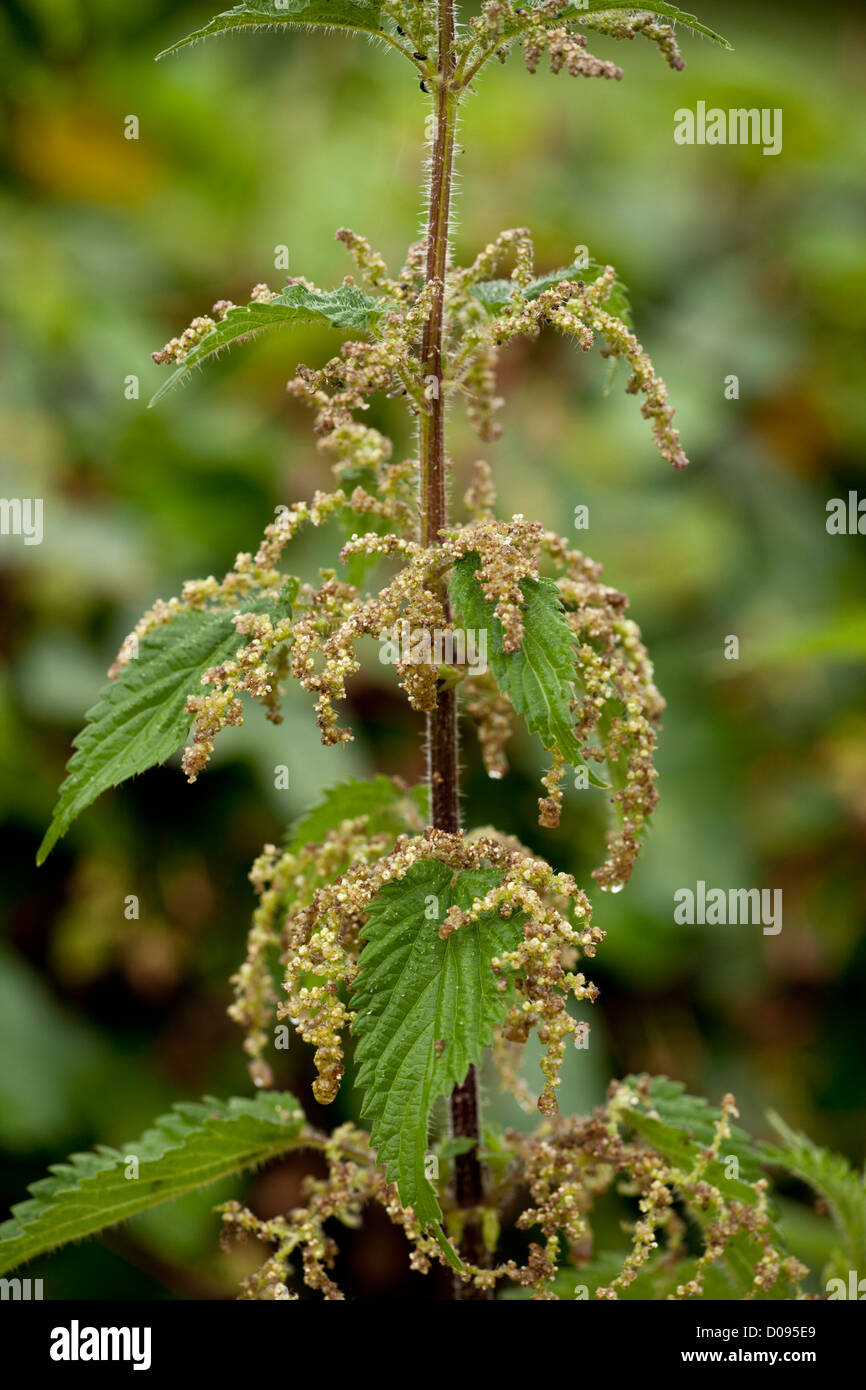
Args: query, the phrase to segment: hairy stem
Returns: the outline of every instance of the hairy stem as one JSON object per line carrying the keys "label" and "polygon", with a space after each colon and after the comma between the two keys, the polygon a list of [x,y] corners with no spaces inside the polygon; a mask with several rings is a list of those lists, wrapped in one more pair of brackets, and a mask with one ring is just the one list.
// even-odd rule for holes
{"label": "hairy stem", "polygon": [[[422,345],[426,393],[420,424],[420,513],[422,545],[437,545],[440,531],[448,524],[448,485],[445,446],[446,406],[442,385],[444,286],[447,263],[458,96],[455,86],[454,23],[453,0],[439,0],[438,59],[434,91],[434,129],[427,222],[426,281],[435,288]],[[484,1193],[483,1173],[478,1155],[480,1135],[480,1110],[476,1070],[472,1066],[464,1082],[455,1087],[449,1103],[453,1136],[473,1140],[473,1146],[455,1159],[455,1196],[458,1206],[468,1210],[460,1249],[465,1260],[477,1264],[483,1263],[484,1247],[477,1221],[468,1213],[482,1204]],[[440,687],[436,709],[427,715],[427,747],[432,825],[453,834],[459,829],[459,785],[457,699],[455,690]],[[454,1296],[460,1300],[489,1297],[455,1279]],[[448,615],[447,591],[443,581],[440,597]]]}

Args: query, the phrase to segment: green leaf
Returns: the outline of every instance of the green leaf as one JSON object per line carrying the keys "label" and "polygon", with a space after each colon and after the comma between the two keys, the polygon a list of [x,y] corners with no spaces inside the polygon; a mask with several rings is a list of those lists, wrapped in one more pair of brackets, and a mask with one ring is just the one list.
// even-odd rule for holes
{"label": "green leaf", "polygon": [[[522,291],[522,300],[535,301],[544,290],[566,281],[581,281],[588,286],[602,275],[605,267],[591,260],[584,268],[573,265],[558,269],[534,280]],[[472,292],[490,314],[497,314],[510,303],[516,287],[514,281],[509,279],[494,279],[480,282],[472,287]],[[631,311],[626,286],[618,278],[604,307],[628,324],[631,324]]]}
{"label": "green leaf", "polygon": [[357,287],[345,285],[328,292],[314,292],[302,285],[291,285],[270,301],[252,301],[244,306],[234,306],[187,354],[150,400],[151,407],[207,358],[236,342],[263,330],[301,321],[321,321],[336,327],[364,332],[377,322],[386,308],[384,301],[373,299]]}
{"label": "green leaf", "polygon": [[338,828],[343,822],[365,816],[369,818],[369,830],[373,834],[388,830],[396,835],[419,826],[411,824],[417,817],[427,825],[427,788],[421,785],[410,790],[402,788],[389,777],[381,775],[369,780],[349,779],[327,790],[319,803],[294,823],[287,838],[286,849],[294,854],[305,845],[322,843],[329,831]]}
{"label": "green leaf", "polygon": [[844,1242],[846,1264],[840,1268],[866,1271],[866,1173],[857,1172],[844,1156],[833,1153],[816,1145],[804,1134],[791,1130],[776,1113],[770,1112],[768,1118],[783,1141],[783,1148],[765,1145],[762,1151],[766,1162],[780,1166],[809,1186],[823,1199]]}
{"label": "green leaf", "polygon": [[[119,1151],[102,1146],[92,1152],[73,1154],[67,1163],[51,1167],[51,1175],[30,1186],[31,1199],[12,1207],[13,1218],[0,1225],[0,1274],[51,1249],[87,1236],[225,1176],[262,1163],[303,1142],[304,1116],[298,1102],[291,1094],[268,1092],[249,1098],[234,1098],[225,1103],[207,1097],[201,1102],[179,1103],[139,1139]],[[138,1176],[126,1176],[132,1156],[138,1159]]]}
{"label": "green leaf", "polygon": [[[86,713],[86,726],[74,739],[75,752],[70,760],[50,825],[36,856],[40,865],[80,812],[106,790],[166,760],[185,744],[193,720],[185,709],[187,696],[201,691],[201,676],[210,668],[232,658],[246,640],[237,634],[230,610],[212,609],[203,611],[185,609],[141,638],[138,656],[122,667],[118,676],[103,687],[97,704]],[[282,618],[291,612],[289,598],[278,601],[260,600],[238,609]]]}
{"label": "green leaf", "polygon": [[[539,735],[545,749],[558,751],[572,767],[585,764],[575,732],[571,707],[576,670],[575,640],[568,625],[557,586],[548,578],[522,580],[524,633],[521,645],[515,652],[505,652],[501,623],[495,614],[495,604],[485,597],[475,575],[481,561],[474,551],[455,563],[450,586],[451,603],[468,628],[488,631],[488,658],[500,690],[507,693],[516,712],[525,718],[528,728]],[[589,779],[596,787],[605,785],[588,766]]]}
{"label": "green leaf", "polygon": [[283,26],[323,27],[378,35],[381,31],[380,8],[373,0],[279,0],[247,0],[247,2],[217,15],[205,25],[173,44],[157,56],[157,60],[174,53],[198,41],[233,30],[256,28],[273,28]]}
{"label": "green leaf", "polygon": [[[470,1065],[480,1061],[484,1048],[492,1045],[492,1027],[503,1020],[509,995],[500,993],[489,960],[514,947],[522,931],[522,917],[515,913],[507,922],[497,913],[488,913],[472,925],[459,928],[443,940],[437,931],[453,902],[465,909],[502,880],[495,869],[457,873],[438,861],[423,860],[413,865],[404,879],[386,884],[370,907],[353,1004],[357,1014],[352,1030],[359,1036],[357,1085],[363,1089],[362,1116],[372,1122],[371,1137],[390,1180],[396,1182],[402,1203],[412,1206],[419,1220],[440,1234],[441,1209],[435,1192],[425,1174],[429,1118],[434,1102],[465,1080]],[[434,916],[425,915],[429,903]]]}

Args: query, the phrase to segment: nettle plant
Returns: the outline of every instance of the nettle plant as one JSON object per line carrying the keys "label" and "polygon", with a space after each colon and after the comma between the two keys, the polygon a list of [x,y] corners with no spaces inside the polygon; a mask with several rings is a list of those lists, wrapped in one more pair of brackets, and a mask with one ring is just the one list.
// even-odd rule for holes
{"label": "nettle plant", "polygon": [[[313,319],[356,334],[323,367],[299,367],[287,390],[312,408],[319,449],[331,459],[337,486],[279,510],[255,553],[241,553],[225,577],[188,582],[179,598],[157,602],[126,640],[77,744],[39,860],[97,795],[177,753],[191,783],[203,772],[221,729],[241,722],[247,697],[278,724],[281,685],[292,678],[313,695],[323,743],[338,746],[353,737],[337,713],[365,637],[380,641],[411,707],[426,720],[427,783],[416,788],[386,777],[337,783],[277,847],[268,844],[250,874],[259,899],[229,1013],[245,1030],[253,1097],[182,1104],[124,1152],[101,1149],[54,1168],[0,1230],[1,1269],[226,1175],[304,1146],[322,1151],[328,1175],[308,1179],[303,1206],[267,1221],[233,1201],[221,1208],[227,1234],[255,1235],[271,1252],[244,1287],[244,1297],[297,1299],[299,1280],[331,1301],[343,1297],[332,1276],[337,1226],[360,1224],[366,1203],[378,1202],[405,1234],[413,1270],[451,1265],[455,1298],[797,1298],[806,1269],[785,1251],[761,1164],[786,1165],[824,1194],[844,1233],[834,1272],[866,1267],[862,1180],[844,1164],[784,1130],[784,1149],[758,1149],[736,1126],[732,1096],[716,1111],[666,1078],[631,1077],[611,1084],[606,1103],[588,1118],[559,1115],[556,1096],[569,1042],[585,1047],[589,1027],[569,1005],[597,998],[584,966],[604,939],[584,890],[509,834],[461,825],[457,713],[475,726],[488,775],[503,778],[512,726],[521,719],[548,752],[538,821],[557,827],[565,775],[607,789],[613,821],[595,885],[614,892],[626,884],[657,799],[653,755],[663,702],[625,596],[603,583],[600,566],[536,520],[497,518],[490,465],[476,462],[460,519],[450,509],[447,414],[459,402],[483,441],[497,438],[497,359],[507,344],[550,327],[629,366],[627,392],[637,395],[660,454],[678,470],[686,465],[665,387],[632,329],[627,296],[612,267],[582,262],[538,275],[529,230],[505,230],[466,267],[452,263],[449,247],[458,110],[485,64],[521,50],[528,69],[619,80],[619,67],[590,53],[588,39],[650,39],[672,69],[684,66],[669,19],[723,44],[711,31],[667,3],[638,14],[625,4],[489,1],[458,25],[451,0],[253,0],[215,18],[167,52],[226,30],[304,25],[362,32],[386,43],[410,63],[431,106],[426,231],[395,276],[360,234],[338,231],[355,269],[332,291],[292,276],[280,290],[257,284],[245,306],[222,301],[153,356],[173,368],[158,398],[218,351],[265,329]],[[343,1080],[348,1039],[367,1132],[346,1123],[327,1136],[308,1126],[297,1098],[273,1090],[271,1047],[289,1027],[315,1049],[317,1101],[332,1102]],[[348,534],[336,567],[305,579],[284,567],[294,536],[332,520]],[[527,1112],[541,1111],[534,1133],[483,1124],[477,1071],[484,1061]],[[416,456],[395,461],[390,441],[363,421],[372,397],[400,397],[416,429]],[[595,1249],[592,1212],[612,1188],[634,1215],[623,1250]],[[521,1049],[534,1031],[545,1049],[536,1089],[521,1075]]]}

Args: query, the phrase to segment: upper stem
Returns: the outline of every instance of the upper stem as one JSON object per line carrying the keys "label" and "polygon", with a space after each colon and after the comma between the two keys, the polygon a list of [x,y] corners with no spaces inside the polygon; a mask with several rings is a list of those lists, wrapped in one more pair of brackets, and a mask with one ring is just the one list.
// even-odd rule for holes
{"label": "upper stem", "polygon": [[445,468],[445,400],[442,390],[442,343],[445,279],[448,260],[449,229],[458,97],[451,85],[455,64],[453,0],[440,0],[439,37],[439,55],[434,103],[435,130],[432,155],[427,219],[426,282],[435,285],[432,304],[422,341],[422,358],[426,380],[428,409],[421,418],[421,499],[422,545],[436,545],[441,528],[447,523],[447,498]]}
{"label": "upper stem", "polygon": [[[422,341],[422,358],[426,383],[426,398],[420,421],[420,497],[421,543],[427,547],[439,544],[439,533],[448,523],[447,464],[445,450],[446,402],[443,390],[443,323],[458,97],[451,85],[455,67],[453,0],[440,0],[438,61],[434,105],[435,129],[431,165],[427,227],[426,281],[433,286],[432,302]],[[459,829],[459,788],[457,706],[455,691],[440,690],[437,709],[428,716],[428,771],[431,799],[431,822],[434,827],[455,834]],[[448,591],[443,581],[439,595],[448,620]]]}

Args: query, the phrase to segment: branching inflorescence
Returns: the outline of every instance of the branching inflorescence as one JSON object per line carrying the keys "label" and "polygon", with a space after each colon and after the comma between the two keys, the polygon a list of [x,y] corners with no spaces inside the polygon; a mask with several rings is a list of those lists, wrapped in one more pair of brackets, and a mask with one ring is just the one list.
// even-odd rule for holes
{"label": "branching inflorescence", "polygon": [[[418,461],[391,462],[392,442],[355,419],[375,392],[405,394],[415,412],[424,408],[425,390],[418,367],[418,340],[429,297],[426,286],[381,319],[376,342],[345,344],[340,355],[317,372],[301,367],[288,390],[314,408],[319,449],[334,456],[337,479],[363,474],[366,484],[316,495],[312,502],[282,508],[254,557],[242,553],[221,584],[211,578],[186,585],[182,598],[158,605],[137,625],[137,638],[184,606],[232,602],[257,594],[277,592],[284,579],[278,568],[285,548],[302,526],[348,515],[361,527],[342,548],[340,559],[398,556],[405,565],[380,593],[366,597],[331,572],[300,588],[292,622],[245,618],[239,631],[255,639],[235,660],[205,674],[210,695],[194,697],[195,747],[184,760],[191,778],[204,766],[218,729],[241,718],[240,691],[271,699],[276,679],[268,662],[287,646],[292,676],[317,696],[317,714],[324,743],[344,743],[352,734],[339,726],[334,704],[345,698],[347,680],[358,668],[355,644],[407,622],[412,632],[454,632],[441,598],[441,581],[455,561],[474,553],[479,561],[476,577],[503,628],[505,653],[518,651],[523,633],[521,581],[547,573],[556,581],[575,643],[574,725],[589,758],[627,763],[624,786],[614,792],[625,819],[600,881],[627,879],[640,831],[654,804],[652,752],[661,704],[638,629],[625,615],[626,598],[601,583],[601,568],[537,522],[494,520],[495,493],[488,464],[478,460],[466,503],[475,519],[440,534],[439,545],[421,547],[412,497],[417,487]],[[643,409],[661,453],[678,468],[685,465],[665,387],[624,320],[602,309],[617,282],[610,266],[592,283],[564,278],[534,294],[532,246],[525,230],[503,233],[466,269],[451,272],[446,302],[452,350],[442,390],[464,396],[482,437],[492,437],[497,353],[517,336],[535,336],[547,322],[576,337],[586,350],[603,334],[606,352],[626,357],[633,371],[627,389],[645,394]],[[495,685],[466,671],[469,713],[476,717],[489,773],[502,775],[510,705]],[[410,282],[418,256],[412,255],[397,280],[390,279],[383,261],[359,236],[342,231],[369,288],[385,289],[397,299]],[[440,670],[427,661],[395,662],[411,706],[420,712],[435,707]],[[516,265],[503,305],[493,315],[474,291],[503,284],[492,277],[512,251]],[[545,826],[558,824],[562,759],[558,759],[541,812]],[[619,708],[608,720],[602,717],[611,702]],[[592,746],[602,728],[606,737]]]}
{"label": "branching inflorescence", "polygon": [[[287,391],[312,409],[318,448],[331,459],[337,488],[281,510],[254,556],[241,553],[224,581],[202,580],[145,616],[130,643],[184,607],[236,604],[294,589],[291,616],[237,612],[238,651],[200,677],[207,693],[189,695],[193,739],[182,760],[190,781],[203,769],[221,728],[241,721],[243,692],[267,705],[269,718],[278,719],[280,681],[290,676],[314,695],[322,742],[340,745],[353,737],[336,710],[360,665],[359,642],[406,630],[413,638],[393,659],[398,681],[414,711],[435,712],[444,682],[464,689],[464,712],[476,725],[485,768],[494,779],[507,773],[506,749],[516,716],[529,713],[509,684],[509,664],[522,660],[530,595],[551,593],[550,611],[569,652],[564,711],[571,738],[541,733],[552,759],[538,808],[542,826],[558,826],[569,761],[606,771],[614,815],[606,860],[593,875],[601,887],[618,887],[629,878],[643,829],[657,799],[653,754],[662,702],[637,626],[626,616],[627,598],[602,582],[601,567],[537,521],[497,519],[490,464],[476,459],[465,501],[468,520],[444,528],[425,546],[416,501],[424,460],[393,461],[393,443],[363,420],[374,395],[402,397],[414,418],[459,398],[482,441],[499,437],[498,357],[517,338],[535,339],[546,326],[557,329],[587,352],[600,340],[603,353],[629,363],[628,392],[640,395],[657,449],[677,469],[686,465],[664,384],[629,325],[621,286],[612,267],[573,267],[536,279],[532,238],[523,227],[499,234],[468,266],[447,265],[444,282],[426,275],[427,245],[416,243],[396,276],[365,238],[345,228],[336,233],[356,264],[342,287],[375,305],[375,322],[363,341],[352,339],[320,369],[299,367]],[[590,904],[573,879],[499,836],[426,829],[374,833],[363,814],[329,828],[320,843],[267,848],[251,875],[260,897],[245,962],[235,978],[233,1017],[245,1027],[253,1077],[260,1086],[272,1082],[265,1054],[276,1020],[284,1018],[315,1051],[317,1100],[332,1101],[344,1071],[344,1035],[355,1019],[351,990],[363,965],[365,917],[385,884],[399,883],[420,860],[433,859],[458,873],[495,869],[495,881],[467,910],[453,905],[438,924],[441,938],[469,930],[487,913],[522,922],[522,937],[488,964],[511,1000],[499,1026],[496,1052],[522,1100],[526,1091],[509,1051],[537,1029],[546,1049],[539,1109],[553,1117],[566,1039],[585,1045],[587,1024],[568,1013],[566,998],[593,1001],[598,991],[575,967],[580,954],[591,956],[604,933],[590,923]],[[619,78],[619,68],[588,53],[585,36],[552,2],[529,8],[488,0],[454,57],[455,85],[469,85],[482,55],[518,42],[531,72],[546,51],[553,72]],[[390,561],[398,570],[378,592],[366,593],[331,570],[301,584],[282,571],[284,552],[301,527],[336,519],[353,528],[340,553],[341,563]],[[460,597],[449,581],[463,567],[490,617],[498,660],[485,670],[430,659],[434,634],[458,645]],[[623,17],[587,15],[587,26],[612,37],[649,36],[675,67],[682,64],[670,29],[646,15]],[[154,357],[180,368],[236,306],[223,300]],[[423,338],[438,296],[442,307],[441,376],[426,375]],[[320,1272],[326,1247],[310,1236],[315,1284],[334,1296]],[[282,293],[257,284],[249,304],[279,306]],[[286,286],[297,287],[324,303],[324,291],[294,276]],[[277,1229],[283,1253],[294,1246],[298,1233]],[[416,53],[431,47],[432,36],[415,34]]]}
{"label": "branching inflorescence", "polygon": [[[732,1185],[718,1174],[735,1109],[726,1097],[709,1143],[690,1149],[647,1081],[616,1084],[603,1108],[586,1120],[559,1116],[556,1097],[568,1039],[585,1048],[590,1027],[575,1009],[599,993],[579,967],[604,938],[574,877],[495,828],[460,829],[455,698],[474,725],[488,776],[503,779],[512,730],[524,722],[549,755],[537,811],[543,828],[558,827],[569,778],[607,788],[612,815],[606,858],[592,875],[602,890],[627,882],[657,798],[653,757],[663,700],[625,596],[603,582],[601,566],[537,520],[497,518],[493,472],[486,458],[473,460],[462,521],[448,515],[447,412],[459,401],[482,443],[500,436],[499,357],[513,343],[555,328],[584,350],[623,360],[659,454],[677,470],[687,465],[665,386],[633,330],[628,299],[613,267],[589,262],[579,246],[573,264],[538,276],[530,231],[503,231],[464,267],[450,259],[449,213],[458,106],[487,62],[519,49],[528,70],[619,80],[619,66],[590,52],[587,38],[651,40],[674,70],[684,66],[668,16],[718,38],[667,4],[661,17],[614,3],[607,9],[489,0],[458,29],[450,0],[353,0],[345,16],[329,11],[326,23],[373,34],[408,59],[433,103],[427,228],[395,275],[366,239],[343,227],[337,234],[355,269],[331,292],[293,275],[279,291],[258,283],[245,306],[222,300],[154,355],[177,382],[207,357],[255,333],[300,319],[327,322],[352,334],[322,367],[298,366],[287,392],[312,410],[314,435],[335,476],[333,489],[278,509],[255,553],[241,552],[224,578],[190,581],[178,597],[153,605],[126,640],[110,673],[115,681],[70,768],[70,800],[46,840],[49,848],[79,807],[79,765],[128,700],[131,719],[151,671],[169,688],[188,781],[203,772],[222,728],[240,723],[248,696],[278,723],[281,688],[291,678],[312,695],[322,743],[341,746],[353,737],[339,714],[368,638],[379,641],[411,708],[428,720],[428,787],[411,790],[396,778],[341,784],[278,847],[268,844],[250,874],[259,899],[230,1013],[244,1029],[252,1079],[263,1090],[273,1084],[272,1039],[289,1026],[314,1049],[317,1101],[332,1102],[343,1079],[349,1033],[359,1038],[359,1078],[371,1134],[346,1126],[309,1141],[325,1153],[327,1177],[308,1180],[304,1206],[268,1222],[232,1202],[223,1210],[227,1231],[264,1238],[275,1251],[244,1291],[250,1297],[290,1298],[291,1261],[299,1252],[303,1280],[329,1300],[343,1297],[331,1276],[335,1248],[325,1222],[359,1223],[365,1202],[377,1200],[406,1234],[416,1270],[447,1260],[478,1297],[505,1280],[541,1299],[559,1297],[563,1270],[578,1274],[592,1263],[590,1214],[598,1196],[617,1184],[636,1207],[632,1245],[616,1269],[592,1276],[595,1296],[614,1299],[650,1273],[675,1297],[703,1297],[708,1276],[739,1242],[754,1259],[754,1277],[740,1297],[761,1296],[783,1279],[794,1291],[801,1272],[778,1251],[762,1179]],[[542,1111],[533,1135],[481,1132],[476,1071],[489,1051],[521,1105]],[[341,566],[302,577],[285,568],[285,553],[304,526],[342,528]],[[232,27],[325,22],[312,2],[288,9],[254,0],[177,45]],[[418,431],[415,455],[395,459],[392,441],[366,420],[374,397],[399,398]],[[446,1177],[433,1191],[425,1157],[432,1111],[450,1094],[454,1151],[441,1154]],[[528,1194],[517,1232],[537,1231],[520,1260],[496,1261],[498,1223]],[[520,1072],[517,1054],[534,1031],[544,1048],[538,1097]],[[702,1232],[702,1254],[687,1260],[684,1234],[689,1220]],[[368,577],[381,567],[387,578],[371,590]]]}

